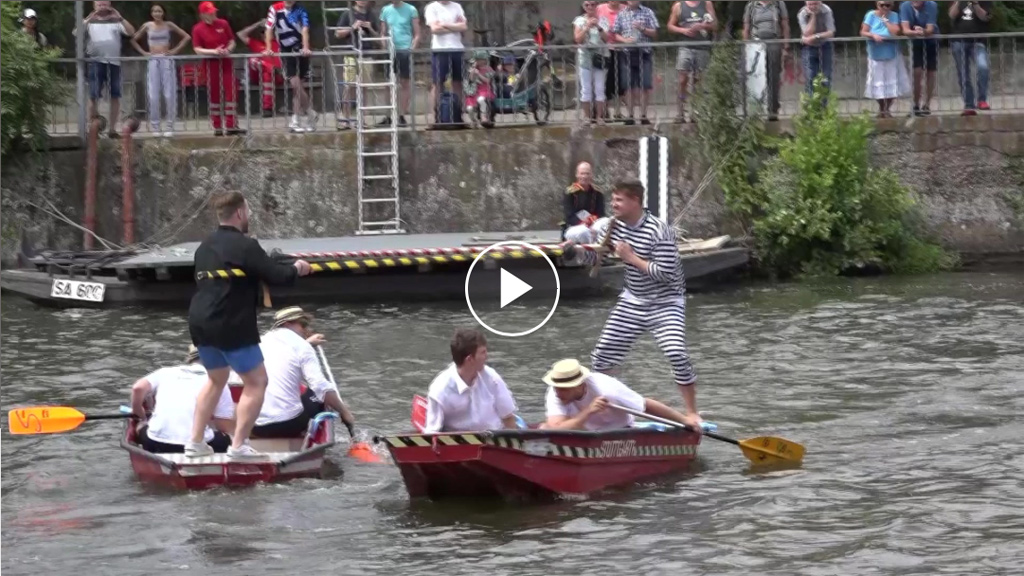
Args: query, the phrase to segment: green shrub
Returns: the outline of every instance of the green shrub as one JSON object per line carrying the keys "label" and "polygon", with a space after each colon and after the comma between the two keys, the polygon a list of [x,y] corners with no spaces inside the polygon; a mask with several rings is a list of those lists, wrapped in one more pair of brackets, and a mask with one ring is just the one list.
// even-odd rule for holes
{"label": "green shrub", "polygon": [[68,90],[53,69],[52,61],[57,55],[57,50],[41,50],[31,38],[21,32],[17,19],[21,10],[20,2],[0,2],[0,137],[0,154],[6,155],[20,139],[25,138],[35,147],[40,147],[45,137],[49,107],[56,105],[63,105]]}

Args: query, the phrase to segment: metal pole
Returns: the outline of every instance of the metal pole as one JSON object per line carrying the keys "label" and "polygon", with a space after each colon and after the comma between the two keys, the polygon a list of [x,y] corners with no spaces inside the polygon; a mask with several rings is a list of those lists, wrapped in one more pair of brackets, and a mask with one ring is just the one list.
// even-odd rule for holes
{"label": "metal pole", "polygon": [[78,132],[81,142],[86,142],[87,120],[86,116],[88,107],[87,102],[85,53],[85,40],[86,28],[82,23],[85,17],[83,0],[76,0],[75,7],[76,28],[80,31],[75,35],[76,49],[76,98],[79,105],[78,114]]}

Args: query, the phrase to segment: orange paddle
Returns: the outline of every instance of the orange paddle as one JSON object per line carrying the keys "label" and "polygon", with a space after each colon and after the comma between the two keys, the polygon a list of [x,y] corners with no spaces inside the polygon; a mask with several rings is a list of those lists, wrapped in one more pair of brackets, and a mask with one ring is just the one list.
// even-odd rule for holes
{"label": "orange paddle", "polygon": [[85,420],[101,420],[130,418],[132,414],[123,414],[87,415],[72,407],[26,407],[10,410],[8,416],[9,430],[11,434],[20,435],[52,434],[65,432],[77,429]]}
{"label": "orange paddle", "polygon": [[[353,441],[347,453],[347,455],[363,462],[372,463],[381,463],[383,461],[372,449],[367,442],[356,442],[351,423],[346,423]],[[317,346],[316,349],[327,376],[331,383],[336,385],[332,372],[323,351],[322,347]]]}

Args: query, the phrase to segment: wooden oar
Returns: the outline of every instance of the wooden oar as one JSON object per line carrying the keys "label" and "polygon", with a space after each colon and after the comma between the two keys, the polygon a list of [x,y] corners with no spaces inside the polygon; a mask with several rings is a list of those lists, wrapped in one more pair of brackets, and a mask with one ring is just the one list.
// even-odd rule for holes
{"label": "wooden oar", "polygon": [[609,247],[612,241],[612,236],[618,222],[613,216],[609,222],[608,226],[606,230],[606,235],[603,241],[599,246],[597,252],[597,262],[591,269],[589,274],[591,278],[596,278],[600,272],[600,271],[605,254]]}
{"label": "wooden oar", "polygon": [[[355,438],[352,429],[350,428],[350,435],[352,435],[352,443],[348,452],[348,455],[365,462],[378,463],[383,460],[374,452],[367,442],[355,442]],[[330,382],[336,386],[332,372],[325,356],[323,350],[320,346],[315,346]]]}
{"label": "wooden oar", "polygon": [[[744,456],[754,464],[763,465],[786,463],[801,463],[806,449],[802,445],[783,438],[765,436],[742,440],[737,440],[708,431],[697,431],[705,436],[739,446]],[[620,406],[611,403],[612,408],[646,419],[673,427],[694,431],[691,427],[681,423]]]}
{"label": "wooden oar", "polygon": [[11,434],[20,435],[53,434],[74,430],[87,420],[109,420],[131,418],[131,413],[87,415],[74,408],[73,407],[27,407],[10,410],[8,416],[9,430]]}

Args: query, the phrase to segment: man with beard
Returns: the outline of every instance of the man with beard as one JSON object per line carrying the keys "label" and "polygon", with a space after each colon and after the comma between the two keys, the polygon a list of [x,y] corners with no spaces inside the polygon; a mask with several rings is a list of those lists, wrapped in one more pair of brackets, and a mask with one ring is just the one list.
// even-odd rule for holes
{"label": "man with beard", "polygon": [[214,199],[213,205],[220,225],[196,250],[194,265],[198,285],[189,309],[189,325],[191,336],[209,376],[197,400],[191,440],[185,447],[185,454],[190,457],[209,456],[213,451],[203,440],[203,433],[232,370],[240,376],[244,386],[237,408],[235,433],[227,453],[230,458],[247,459],[262,458],[248,443],[251,430],[260,412],[268,379],[261,353],[256,311],[263,282],[274,285],[292,285],[297,277],[310,274],[310,266],[305,260],[297,260],[291,265],[275,261],[264,251],[257,240],[248,237],[249,206],[240,192],[228,192]]}

